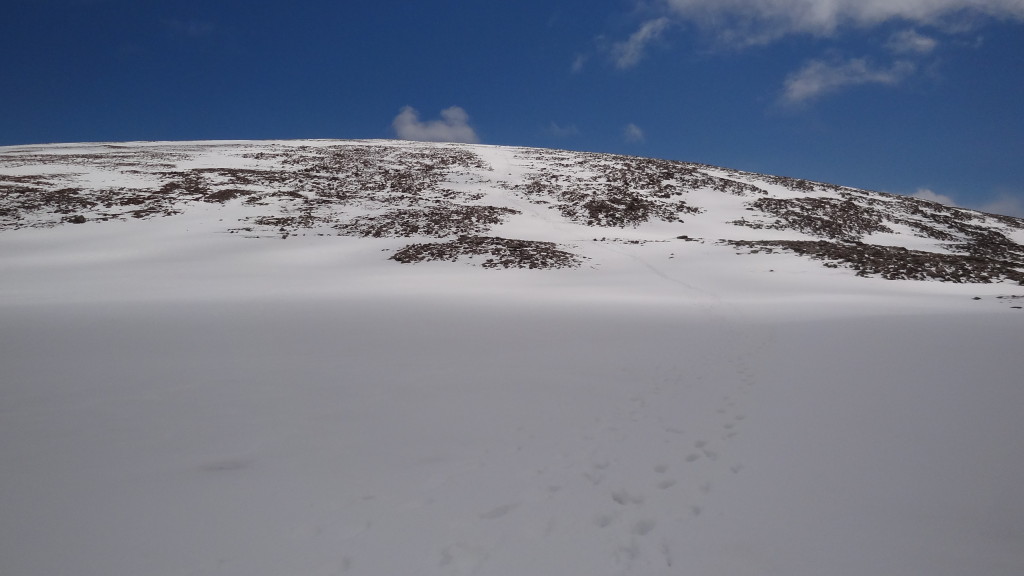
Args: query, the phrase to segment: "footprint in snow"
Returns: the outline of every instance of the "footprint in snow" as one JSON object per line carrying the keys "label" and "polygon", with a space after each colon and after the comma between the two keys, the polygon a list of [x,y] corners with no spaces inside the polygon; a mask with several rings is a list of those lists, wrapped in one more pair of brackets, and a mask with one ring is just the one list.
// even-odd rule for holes
{"label": "footprint in snow", "polygon": [[600,514],[594,519],[594,523],[597,527],[601,528],[605,528],[610,525],[616,520],[618,516],[617,514],[608,513],[606,514]]}
{"label": "footprint in snow", "polygon": [[502,517],[518,507],[518,504],[505,504],[480,515],[480,519],[493,520]]}
{"label": "footprint in snow", "polygon": [[464,574],[471,574],[475,573],[488,556],[487,551],[478,546],[470,545],[463,543],[457,543],[449,546],[442,550],[439,566],[445,568],[453,568],[457,573]]}
{"label": "footprint in snow", "polygon": [[245,470],[252,467],[255,460],[250,458],[231,458],[207,463],[200,466],[200,470],[207,472],[221,473]]}
{"label": "footprint in snow", "polygon": [[634,538],[629,545],[620,546],[615,555],[616,560],[620,563],[626,562],[628,563],[637,559],[640,555],[640,550],[639,545]]}
{"label": "footprint in snow", "polygon": [[663,556],[665,560],[667,567],[672,567],[673,559],[672,561],[671,549],[667,538],[662,541],[660,549]]}
{"label": "footprint in snow", "polygon": [[611,496],[612,496],[613,501],[620,505],[625,505],[630,504],[639,505],[644,502],[644,497],[641,495],[631,495],[624,489],[613,492]]}
{"label": "footprint in snow", "polygon": [[632,532],[635,535],[640,536],[644,536],[651,532],[656,527],[656,522],[652,519],[643,519],[636,522],[633,527]]}

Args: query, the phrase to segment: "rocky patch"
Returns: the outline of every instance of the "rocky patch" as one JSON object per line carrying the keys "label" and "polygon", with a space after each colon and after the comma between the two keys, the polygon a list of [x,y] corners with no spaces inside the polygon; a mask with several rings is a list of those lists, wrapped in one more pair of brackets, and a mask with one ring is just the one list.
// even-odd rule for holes
{"label": "rocky patch", "polygon": [[531,151],[523,156],[544,161],[546,166],[529,176],[527,182],[511,187],[533,203],[548,204],[566,218],[574,222],[590,226],[635,227],[652,220],[681,221],[683,215],[700,213],[702,209],[688,204],[682,196],[695,185],[695,180],[705,180],[713,177],[700,173],[691,165],[679,162],[621,156],[551,151]]}
{"label": "rocky patch", "polygon": [[874,245],[855,242],[849,243],[821,241],[724,241],[753,254],[786,251],[823,261],[830,267],[846,267],[855,270],[858,276],[876,276],[892,280],[939,280],[953,282],[989,283],[1006,279],[1024,286],[1024,264],[969,255],[945,254],[907,249],[900,247]]}
{"label": "rocky patch", "polygon": [[552,242],[510,239],[494,237],[465,235],[447,242],[411,244],[396,252],[390,259],[406,264],[430,261],[457,261],[462,258],[484,258],[479,265],[485,268],[526,268],[531,269],[576,268],[582,263],[582,259],[573,253],[560,249]]}
{"label": "rocky patch", "polygon": [[367,237],[404,237],[419,236],[442,237],[457,235],[477,235],[489,231],[490,227],[502,223],[507,216],[519,214],[519,211],[504,207],[444,203],[420,208],[393,209],[375,216],[358,217],[346,223],[337,225],[336,229],[343,234]]}
{"label": "rocky patch", "polygon": [[878,232],[893,232],[886,224],[886,219],[879,209],[860,205],[849,199],[842,199],[823,197],[791,198],[793,199],[765,197],[748,203],[749,209],[773,216],[775,220],[770,222],[752,221],[744,219],[731,223],[760,229],[795,230],[811,235],[838,240],[853,241],[859,240],[865,235]]}

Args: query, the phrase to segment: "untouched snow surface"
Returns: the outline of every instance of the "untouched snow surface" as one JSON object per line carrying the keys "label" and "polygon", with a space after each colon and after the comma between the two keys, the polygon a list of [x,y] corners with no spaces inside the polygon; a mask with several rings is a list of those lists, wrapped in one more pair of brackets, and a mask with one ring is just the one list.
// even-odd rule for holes
{"label": "untouched snow surface", "polygon": [[[638,574],[1015,576],[1024,573],[1024,358],[1020,352],[1024,312],[995,297],[1021,294],[1012,284],[966,285],[860,278],[782,253],[749,260],[714,244],[586,245],[601,266],[567,270],[486,270],[459,263],[400,264],[383,259],[376,239],[296,237],[284,241],[195,232],[216,225],[219,207],[200,208],[175,217],[0,232],[0,574],[24,576],[199,575],[411,575]],[[522,226],[561,227],[538,216]]]}

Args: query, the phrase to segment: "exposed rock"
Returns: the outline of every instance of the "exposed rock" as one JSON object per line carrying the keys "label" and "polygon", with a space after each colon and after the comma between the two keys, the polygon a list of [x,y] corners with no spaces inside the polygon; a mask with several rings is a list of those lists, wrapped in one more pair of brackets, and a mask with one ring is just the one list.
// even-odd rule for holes
{"label": "exposed rock", "polygon": [[933,279],[954,282],[990,283],[994,281],[1008,279],[1024,286],[1024,264],[970,255],[949,254],[912,250],[901,247],[873,245],[856,242],[852,243],[823,241],[725,241],[730,245],[748,249],[750,253],[773,253],[778,250],[788,251],[822,261],[829,267],[845,266],[856,270],[858,276],[877,276],[892,280],[920,280]]}
{"label": "exposed rock", "polygon": [[548,242],[465,235],[449,242],[412,244],[396,252],[391,259],[404,263],[411,263],[429,261],[456,261],[464,257],[485,257],[480,266],[487,268],[521,268],[538,269],[578,267],[583,261],[580,257],[570,252],[559,249],[555,243]]}
{"label": "exposed rock", "polygon": [[438,205],[390,210],[378,215],[359,217],[335,227],[343,233],[367,237],[408,237],[417,235],[435,237],[485,233],[494,225],[502,223],[506,216],[519,214],[519,211],[505,207],[443,203]]}
{"label": "exposed rock", "polygon": [[769,224],[746,221],[733,222],[738,224],[758,228],[793,230],[820,237],[852,241],[859,240],[865,235],[878,232],[892,232],[892,229],[885,225],[886,218],[878,209],[868,206],[862,206],[849,199],[809,197],[792,199],[778,198],[760,198],[748,204],[753,209],[776,217],[775,221]]}

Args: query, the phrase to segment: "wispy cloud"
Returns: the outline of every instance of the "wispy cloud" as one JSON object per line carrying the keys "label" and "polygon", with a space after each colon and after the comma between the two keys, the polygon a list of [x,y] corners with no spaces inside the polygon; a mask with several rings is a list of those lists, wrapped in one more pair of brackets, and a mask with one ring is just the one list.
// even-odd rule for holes
{"label": "wispy cloud", "polygon": [[634,123],[630,123],[625,126],[623,133],[625,141],[629,143],[641,143],[645,141],[645,135],[643,130]]}
{"label": "wispy cloud", "polygon": [[866,53],[874,57],[819,58],[810,61],[784,79],[783,101],[790,103],[808,102],[821,96],[859,85],[894,85],[927,68],[927,59],[947,37],[968,33],[987,19],[1024,20],[1024,0],[633,0],[644,13],[653,14],[625,40],[611,45],[610,54],[616,67],[623,69],[637,66],[646,54],[651,43],[659,40],[674,28],[699,32],[717,49],[743,50],[765,45],[790,36],[810,36],[825,40],[854,32],[865,33],[898,26],[904,29],[876,42],[875,50]]}
{"label": "wispy cloud", "polygon": [[465,110],[456,105],[441,111],[441,119],[425,121],[420,120],[419,114],[413,107],[405,106],[393,120],[392,127],[399,139],[420,141],[476,143],[480,141],[475,129],[469,125],[469,117]]}
{"label": "wispy cloud", "polygon": [[808,62],[799,70],[791,74],[785,79],[782,97],[783,102],[789,104],[798,104],[807,102],[844,88],[868,84],[896,85],[915,72],[916,66],[910,61],[898,61],[888,67],[879,67],[872,65],[867,59],[855,58],[842,61],[813,60]]}
{"label": "wispy cloud", "polygon": [[928,54],[935,50],[939,42],[934,38],[923,35],[912,29],[908,29],[896,33],[891,36],[885,46],[892,52],[898,54]]}
{"label": "wispy cloud", "polygon": [[611,56],[616,67],[622,69],[633,67],[644,57],[648,45],[661,37],[670,24],[669,18],[661,17],[646,22],[625,41],[614,44],[611,49]]}
{"label": "wispy cloud", "polygon": [[985,203],[978,208],[983,211],[996,214],[1000,214],[1024,218],[1024,199],[1019,195],[1013,195],[1009,193],[1001,193],[999,196]]}
{"label": "wispy cloud", "polygon": [[994,191],[988,200],[982,201],[976,199],[972,202],[966,202],[962,204],[949,195],[938,193],[928,188],[919,188],[911,197],[927,200],[950,206],[963,206],[990,213],[1020,217],[1024,218],[1024,195],[1003,189]]}
{"label": "wispy cloud", "polygon": [[888,22],[899,21],[923,25],[942,25],[966,13],[1001,18],[1024,19],[1024,2],[1017,0],[660,0],[661,8],[674,18],[693,23],[722,40],[733,44],[748,45],[765,43],[790,34],[808,34],[816,36],[829,36],[846,27],[868,28]]}
{"label": "wispy cloud", "polygon": [[951,196],[946,195],[934,192],[933,190],[926,188],[919,188],[916,192],[909,195],[912,197],[939,203],[945,205],[952,206],[956,206],[957,204]]}
{"label": "wispy cloud", "polygon": [[565,138],[575,136],[579,134],[579,130],[575,124],[572,124],[565,126],[560,125],[552,121],[548,126],[545,131],[548,135],[558,138]]}
{"label": "wispy cloud", "polygon": [[585,66],[588,59],[588,56],[584,54],[578,54],[574,59],[571,66],[571,71],[574,73],[578,73],[582,72]]}

